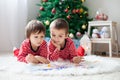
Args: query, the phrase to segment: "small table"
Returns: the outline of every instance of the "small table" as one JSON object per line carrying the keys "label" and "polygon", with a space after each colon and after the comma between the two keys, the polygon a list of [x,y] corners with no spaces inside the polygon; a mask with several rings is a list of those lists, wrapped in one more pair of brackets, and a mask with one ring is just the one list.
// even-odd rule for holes
{"label": "small table", "polygon": [[[116,25],[117,23],[113,21],[90,21],[88,24],[88,35],[90,36],[91,31],[91,27],[102,27],[106,26],[110,28],[110,38],[90,38],[91,42],[91,48],[92,48],[92,43],[108,43],[109,45],[109,57],[112,57],[112,44],[114,44],[116,48],[116,52],[118,55],[118,39],[117,34]],[[92,49],[89,49],[91,50],[90,53],[91,51],[92,53]]]}

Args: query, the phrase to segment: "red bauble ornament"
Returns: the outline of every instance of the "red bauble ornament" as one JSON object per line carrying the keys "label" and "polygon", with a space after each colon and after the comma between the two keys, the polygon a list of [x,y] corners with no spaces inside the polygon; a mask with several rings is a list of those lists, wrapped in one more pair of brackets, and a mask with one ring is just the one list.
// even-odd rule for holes
{"label": "red bauble ornament", "polygon": [[100,13],[96,15],[95,18],[97,20],[108,20],[108,16],[107,15],[103,13]]}
{"label": "red bauble ornament", "polygon": [[49,0],[42,0],[43,2],[47,2]]}
{"label": "red bauble ornament", "polygon": [[81,33],[79,32],[77,32],[76,35],[79,39],[81,37]]}
{"label": "red bauble ornament", "polygon": [[52,13],[56,13],[56,11],[54,7],[52,10]]}
{"label": "red bauble ornament", "polygon": [[99,20],[103,20],[103,18],[104,14],[102,13],[98,15],[96,15],[96,19]]}
{"label": "red bauble ornament", "polygon": [[74,10],[73,8],[72,13],[74,13],[75,15],[76,12],[75,8]]}
{"label": "red bauble ornament", "polygon": [[103,20],[108,20],[108,16],[106,15],[104,15],[103,18]]}
{"label": "red bauble ornament", "polygon": [[84,56],[85,55],[85,51],[83,47],[81,46],[79,46],[77,50],[78,56]]}
{"label": "red bauble ornament", "polygon": [[67,7],[64,11],[67,13],[68,12],[68,8]]}
{"label": "red bauble ornament", "polygon": [[42,11],[45,9],[41,6],[40,9]]}
{"label": "red bauble ornament", "polygon": [[76,13],[79,13],[80,12],[79,9],[76,9]]}

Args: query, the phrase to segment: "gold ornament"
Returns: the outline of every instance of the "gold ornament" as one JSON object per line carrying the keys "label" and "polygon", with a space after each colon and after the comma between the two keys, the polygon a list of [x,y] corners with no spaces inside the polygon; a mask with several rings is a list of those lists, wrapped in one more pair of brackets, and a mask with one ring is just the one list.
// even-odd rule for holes
{"label": "gold ornament", "polygon": [[82,18],[82,16],[79,17]]}
{"label": "gold ornament", "polygon": [[80,0],[83,2],[85,2],[85,0]]}
{"label": "gold ornament", "polygon": [[74,37],[73,33],[70,33],[69,36],[70,38],[74,38]]}
{"label": "gold ornament", "polygon": [[86,29],[86,25],[82,25],[82,29]]}
{"label": "gold ornament", "polygon": [[80,8],[80,13],[83,13],[83,8]]}
{"label": "gold ornament", "polygon": [[71,7],[68,6],[67,8],[69,9]]}
{"label": "gold ornament", "polygon": [[84,14],[87,14],[89,12],[85,11],[84,10]]}
{"label": "gold ornament", "polygon": [[45,23],[47,25],[51,24],[50,23],[50,21],[46,20]]}

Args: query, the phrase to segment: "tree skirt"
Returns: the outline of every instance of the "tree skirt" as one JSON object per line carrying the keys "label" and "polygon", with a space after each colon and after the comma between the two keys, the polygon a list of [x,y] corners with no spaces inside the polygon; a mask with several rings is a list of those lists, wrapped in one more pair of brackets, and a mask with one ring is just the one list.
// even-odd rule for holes
{"label": "tree skirt", "polygon": [[58,60],[57,62],[52,62],[49,64],[36,64],[38,65],[32,64],[27,64],[19,62],[17,62],[15,57],[4,58],[4,63],[0,64],[0,70],[5,71],[13,72],[23,74],[32,74],[44,76],[77,76],[81,75],[98,74],[107,73],[120,71],[120,66],[119,62],[118,62],[114,60],[111,59],[113,58],[105,58],[97,56],[86,56],[84,57],[85,61],[79,64],[74,64],[67,61]]}

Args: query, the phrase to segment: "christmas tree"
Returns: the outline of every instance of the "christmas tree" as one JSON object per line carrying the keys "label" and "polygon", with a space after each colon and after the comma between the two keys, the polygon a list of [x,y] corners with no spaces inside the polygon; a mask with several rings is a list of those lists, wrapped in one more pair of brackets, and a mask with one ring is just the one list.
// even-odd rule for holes
{"label": "christmas tree", "polygon": [[39,9],[39,13],[37,19],[38,20],[42,21],[46,27],[46,36],[49,36],[49,26],[51,22],[57,18],[63,18],[68,21],[69,25],[69,37],[74,38],[78,38],[87,31],[88,24],[88,20],[89,21],[93,19],[88,18],[88,7],[87,9],[84,5],[83,7],[83,2],[85,2],[85,0],[40,0],[40,3],[36,5],[40,7]]}

